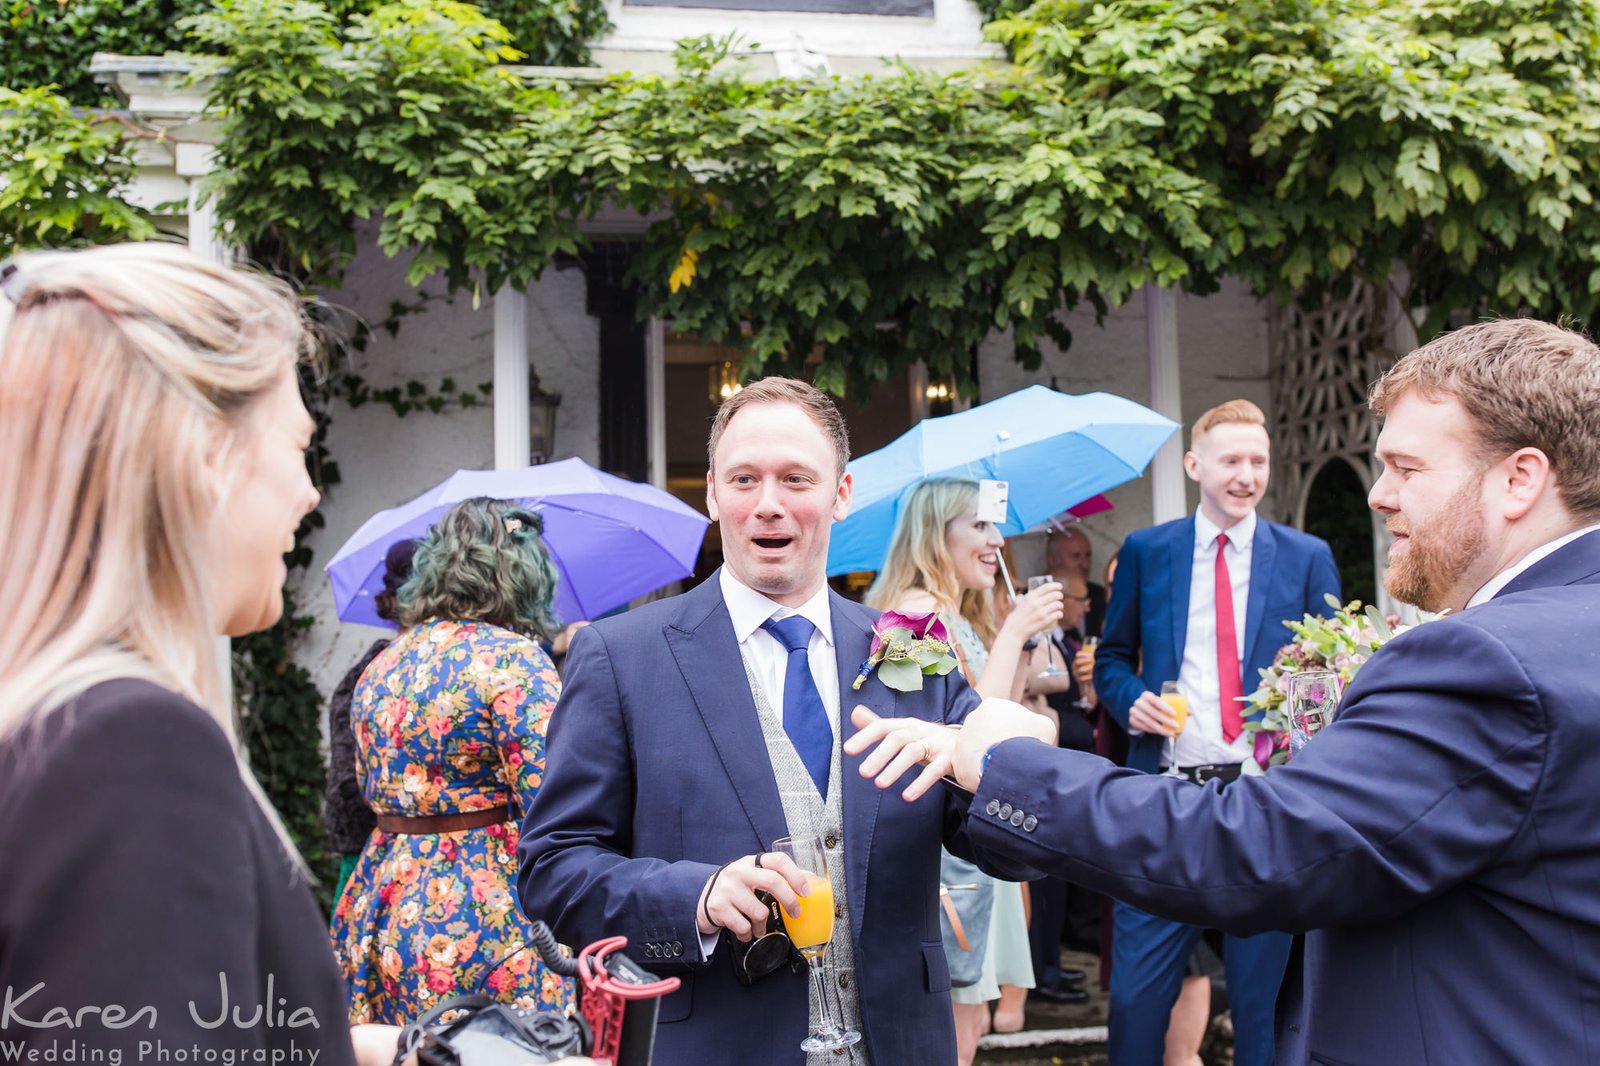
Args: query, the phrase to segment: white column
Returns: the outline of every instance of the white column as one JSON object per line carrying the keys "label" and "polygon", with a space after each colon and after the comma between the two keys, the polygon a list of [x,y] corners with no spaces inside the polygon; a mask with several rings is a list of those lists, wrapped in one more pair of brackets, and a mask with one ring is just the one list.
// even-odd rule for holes
{"label": "white column", "polygon": [[494,299],[494,460],[496,469],[513,469],[529,465],[531,452],[530,433],[529,359],[526,293],[508,287],[496,292]]}
{"label": "white column", "polygon": [[663,320],[653,317],[647,322],[645,360],[647,400],[647,467],[650,483],[658,488],[666,489],[665,404],[665,325]]}
{"label": "white column", "polygon": [[[188,245],[194,252],[212,262],[226,264],[231,260],[231,251],[217,232],[214,202],[200,204],[199,189],[201,175],[189,179],[188,218]],[[231,706],[234,698],[232,683],[231,640],[225,636],[219,636],[214,649],[220,662],[220,695],[226,705]]]}
{"label": "white column", "polygon": [[[1150,384],[1150,407],[1183,426],[1176,314],[1176,292],[1169,288],[1147,285],[1145,289],[1147,326],[1147,356]],[[1157,453],[1150,466],[1152,486],[1154,522],[1159,523],[1183,517],[1188,512],[1182,463],[1184,430],[1180,428]]]}

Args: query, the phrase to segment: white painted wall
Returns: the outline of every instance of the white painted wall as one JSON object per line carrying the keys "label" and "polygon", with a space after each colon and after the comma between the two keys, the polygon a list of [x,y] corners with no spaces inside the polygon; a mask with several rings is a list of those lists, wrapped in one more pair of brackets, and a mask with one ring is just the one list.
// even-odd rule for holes
{"label": "white painted wall", "polygon": [[[1002,49],[983,40],[982,17],[973,0],[934,0],[932,17],[884,16],[634,5],[618,0],[607,0],[606,7],[615,28],[593,44],[594,60],[607,69],[626,69],[638,73],[663,73],[672,70],[671,55],[676,42],[687,37],[739,35],[746,47],[755,46],[762,52],[756,67],[784,76],[802,76],[808,73],[850,74],[884,69],[880,59],[895,57],[917,62],[918,66],[944,68],[940,60],[1002,59]],[[949,69],[969,64],[959,61]]]}
{"label": "white painted wall", "polygon": [[[300,581],[301,609],[318,620],[298,650],[297,660],[309,669],[326,695],[381,630],[337,621],[330,586],[322,569],[341,545],[372,514],[413,497],[460,468],[493,467],[492,400],[485,398],[477,408],[438,414],[422,411],[399,418],[387,404],[369,403],[355,409],[336,401],[327,443],[343,479],[329,489],[321,507],[327,525],[312,537],[313,567]],[[585,313],[585,282],[581,271],[550,269],[530,288],[528,306],[530,360],[547,390],[561,393],[555,442],[562,457],[576,455],[595,465],[599,460],[598,324]],[[493,377],[493,299],[486,293],[476,310],[467,291],[403,319],[397,337],[377,330],[364,353],[351,353],[351,366],[377,389],[416,379],[432,387],[447,375],[465,390]],[[325,299],[377,324],[395,299],[413,303],[417,291],[405,282],[406,259],[388,259],[376,247],[372,225],[361,229],[359,251],[339,289],[323,293]],[[421,289],[442,295],[443,283],[430,279]]]}
{"label": "white painted wall", "polygon": [[[1204,410],[1230,399],[1243,397],[1259,404],[1271,419],[1267,311],[1242,282],[1228,281],[1217,294],[1205,297],[1179,295],[1177,310],[1185,448],[1188,426]],[[1071,393],[1106,391],[1148,404],[1150,397],[1146,359],[1145,304],[1139,295],[1107,316],[1103,327],[1096,325],[1092,308],[1083,306],[1062,318],[1072,333],[1073,345],[1061,353],[1047,338],[1041,344],[1045,358],[1038,372],[1029,372],[1013,359],[1010,333],[991,335],[979,351],[980,400],[989,400],[1035,383],[1049,385],[1053,374],[1058,388]],[[1151,524],[1153,509],[1149,476],[1107,493],[1117,510],[1086,519],[1081,527],[1091,539],[1097,573],[1128,533]],[[1021,537],[1013,547],[1020,569],[1039,574],[1043,567],[1043,537]],[[1266,518],[1279,519],[1271,486],[1261,511]],[[1195,485],[1185,479],[1190,510],[1199,503]]]}

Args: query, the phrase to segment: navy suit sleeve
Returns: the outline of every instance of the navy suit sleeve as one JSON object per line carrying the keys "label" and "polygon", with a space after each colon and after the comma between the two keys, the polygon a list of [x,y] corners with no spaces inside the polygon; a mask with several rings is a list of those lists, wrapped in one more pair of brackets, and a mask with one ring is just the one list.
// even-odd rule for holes
{"label": "navy suit sleeve", "polygon": [[1141,540],[1129,537],[1119,557],[1117,579],[1112,587],[1103,636],[1095,654],[1094,681],[1100,701],[1126,731],[1129,727],[1129,712],[1132,705],[1147,688],[1139,674],[1141,654],[1141,592],[1146,562]]}
{"label": "navy suit sleeve", "polygon": [[[1043,876],[1037,868],[1022,862],[1002,851],[995,851],[976,846],[967,830],[967,811],[971,796],[964,791],[946,784],[935,786],[942,791],[944,802],[943,842],[947,850],[961,858],[974,863],[991,876],[1013,881],[1031,881]],[[946,693],[943,718],[946,724],[959,725],[982,700],[958,672],[953,672],[945,677]],[[914,776],[909,771],[895,787],[896,791],[910,782]]]}
{"label": "navy suit sleeve", "polygon": [[700,893],[716,865],[634,856],[633,828],[636,797],[635,774],[650,771],[633,750],[627,713],[601,629],[591,626],[578,631],[568,651],[564,691],[551,717],[547,738],[545,776],[525,818],[519,843],[518,894],[526,916],[546,921],[563,941],[578,947],[606,936],[625,935],[633,945],[665,940],[683,944],[682,963],[702,961],[694,913]]}
{"label": "navy suit sleeve", "polygon": [[1339,573],[1329,544],[1317,537],[1308,571],[1308,581],[1305,612],[1315,615],[1324,615],[1329,609],[1325,596],[1331,595],[1342,604],[1343,600]]}
{"label": "navy suit sleeve", "polygon": [[[1382,648],[1353,684],[1338,718],[1289,764],[1220,788],[1117,769],[1091,756],[1018,739],[998,747],[972,806],[969,829],[980,846],[1006,850],[1061,877],[1119,897],[1160,916],[1246,935],[1269,930],[1293,931],[1387,920],[1464,881],[1493,862],[1525,828],[1544,768],[1549,733],[1539,693],[1516,656],[1496,637],[1462,618],[1423,625]],[[1032,834],[982,813],[991,798],[1039,814]]]}

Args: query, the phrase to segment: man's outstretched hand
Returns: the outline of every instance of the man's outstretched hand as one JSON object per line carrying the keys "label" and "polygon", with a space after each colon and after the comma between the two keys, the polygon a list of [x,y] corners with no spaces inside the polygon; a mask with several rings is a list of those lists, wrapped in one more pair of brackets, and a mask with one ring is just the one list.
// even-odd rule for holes
{"label": "man's outstretched hand", "polygon": [[959,728],[912,718],[881,718],[864,706],[855,707],[851,720],[859,729],[844,745],[845,754],[855,756],[872,749],[862,760],[859,771],[863,777],[874,778],[878,788],[889,788],[912,768],[921,767],[920,773],[901,793],[907,802],[919,798],[941,778],[948,776],[969,791],[976,791],[981,776],[983,755],[993,745],[1009,738],[1030,737],[1055,746],[1057,728],[1046,718],[1008,700],[993,698],[984,700]]}

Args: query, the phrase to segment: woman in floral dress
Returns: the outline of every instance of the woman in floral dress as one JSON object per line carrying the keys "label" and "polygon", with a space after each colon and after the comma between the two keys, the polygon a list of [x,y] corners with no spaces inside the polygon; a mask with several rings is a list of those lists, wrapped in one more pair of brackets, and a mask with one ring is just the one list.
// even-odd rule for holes
{"label": "woman in floral dress", "polygon": [[560,629],[551,611],[557,574],[542,541],[540,517],[511,503],[480,498],[459,503],[438,522],[417,551],[414,576],[399,590],[400,635],[367,667],[356,687],[351,712],[361,789],[379,820],[335,908],[331,935],[349,987],[351,1020],[406,1023],[449,996],[480,991],[525,1008],[564,1010],[571,1000],[570,985],[539,962],[514,894],[518,826],[542,779],[546,727],[560,690],[558,675],[539,643]]}

